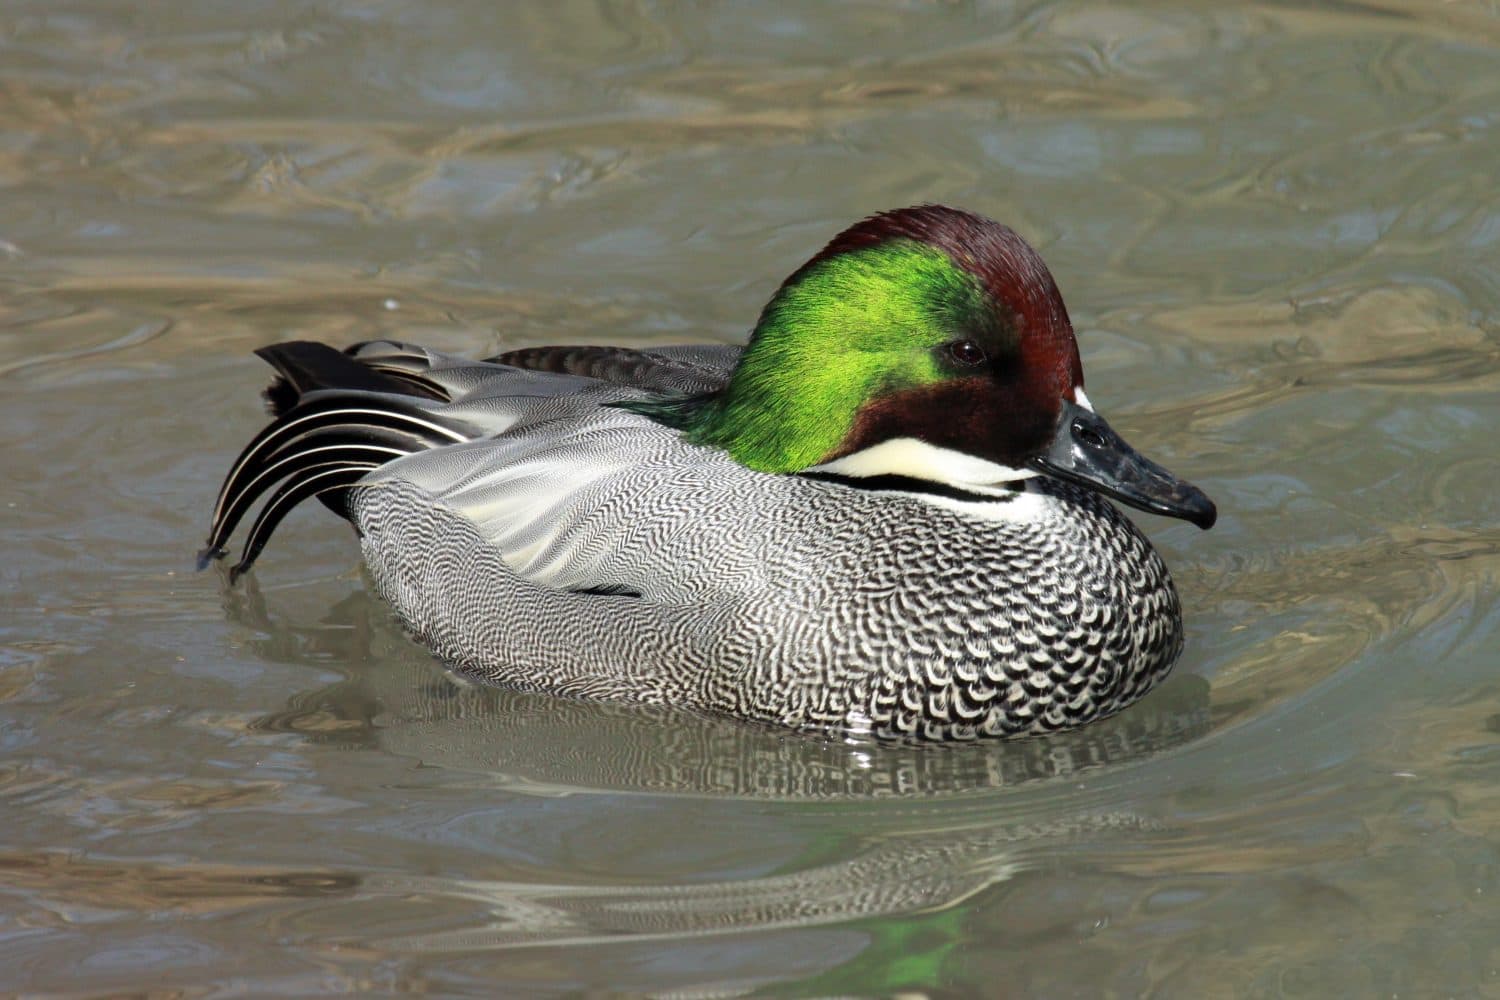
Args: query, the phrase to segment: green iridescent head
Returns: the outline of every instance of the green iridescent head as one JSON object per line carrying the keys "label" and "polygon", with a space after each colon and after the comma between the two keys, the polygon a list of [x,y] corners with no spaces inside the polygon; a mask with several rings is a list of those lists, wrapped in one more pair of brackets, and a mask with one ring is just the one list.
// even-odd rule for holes
{"label": "green iridescent head", "polygon": [[632,407],[682,429],[690,442],[722,448],[743,465],[765,472],[794,472],[817,466],[894,438],[909,438],[1017,467],[1049,437],[1062,399],[1083,382],[1071,326],[1056,286],[1038,255],[1011,229],[977,215],[934,205],[874,215],[844,232],[784,282],[764,310],[728,388],[711,396]]}
{"label": "green iridescent head", "polygon": [[752,470],[792,474],[812,469],[865,478],[887,475],[980,486],[1041,473],[1084,485],[1145,509],[1212,525],[1214,507],[1200,491],[1135,453],[1092,409],[1086,397],[1076,341],[1061,295],[1040,256],[1011,229],[984,217],[941,206],[923,206],[875,215],[846,230],[786,280],[767,305],[726,388],[703,396],[621,404],[678,429],[690,443],[719,448]]}

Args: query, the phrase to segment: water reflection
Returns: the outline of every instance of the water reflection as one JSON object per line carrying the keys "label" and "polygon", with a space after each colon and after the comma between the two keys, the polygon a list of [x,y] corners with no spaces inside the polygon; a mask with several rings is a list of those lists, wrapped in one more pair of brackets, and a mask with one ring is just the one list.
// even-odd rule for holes
{"label": "water reflection", "polygon": [[[1160,823],[1135,811],[1087,804],[1042,810],[1005,805],[991,795],[998,790],[1079,780],[1097,769],[1142,761],[1187,743],[1208,730],[1208,682],[1181,675],[1121,716],[1071,734],[988,746],[906,747],[821,739],[661,707],[573,701],[473,684],[443,671],[396,627],[386,606],[362,591],[351,593],[309,624],[293,625],[278,617],[250,578],[242,587],[224,588],[225,609],[250,635],[256,655],[284,662],[339,667],[345,679],[293,697],[285,709],[253,721],[252,731],[294,733],[323,745],[379,749],[447,770],[473,787],[529,796],[605,796],[582,811],[595,814],[614,795],[814,804],[835,809],[842,825],[865,813],[880,835],[832,852],[826,846],[788,872],[673,884],[571,878],[565,883],[477,878],[366,876],[347,905],[361,914],[376,899],[413,897],[481,908],[459,928],[382,933],[366,926],[358,936],[367,943],[375,933],[382,947],[424,954],[484,952],[521,947],[584,947],[629,940],[639,942],[834,926],[854,920],[896,917],[952,906],[1030,867],[1036,850],[1084,838],[1160,830]],[[974,803],[969,815],[931,808],[944,800]],[[886,800],[926,805],[901,815],[879,808]]]}

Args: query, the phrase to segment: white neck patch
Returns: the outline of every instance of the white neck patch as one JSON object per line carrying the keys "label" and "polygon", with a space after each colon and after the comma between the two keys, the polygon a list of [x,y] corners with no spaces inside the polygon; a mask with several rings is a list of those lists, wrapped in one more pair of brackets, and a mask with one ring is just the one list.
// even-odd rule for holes
{"label": "white neck patch", "polygon": [[809,470],[859,478],[886,475],[895,475],[931,481],[978,493],[997,494],[1004,484],[1030,478],[1037,474],[1030,470],[1013,468],[960,452],[931,445],[908,436],[885,441]]}
{"label": "white neck patch", "polygon": [[987,521],[1026,524],[1046,516],[1050,503],[1046,495],[1023,488],[1017,490],[1009,484],[1035,477],[1035,472],[1002,465],[959,452],[930,445],[912,438],[896,438],[808,470],[858,478],[886,475],[902,476],[943,484],[973,495],[973,499],[914,490],[892,490],[938,507]]}

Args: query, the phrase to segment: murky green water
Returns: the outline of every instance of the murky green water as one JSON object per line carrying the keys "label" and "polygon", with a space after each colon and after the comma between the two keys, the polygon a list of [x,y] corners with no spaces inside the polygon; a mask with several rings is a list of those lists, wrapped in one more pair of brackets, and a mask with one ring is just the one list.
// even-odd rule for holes
{"label": "murky green water", "polygon": [[[857,995],[1500,995],[1500,12],[1489,2],[1296,5],[866,3],[794,8],[722,4],[138,3],[12,0],[0,7],[0,747],[0,991],[198,995],[350,992]],[[349,531],[318,508],[295,516],[246,589],[190,570],[225,463],[259,424],[257,346],[282,337],[398,337],[476,354],[541,342],[737,340],[779,279],[844,224],[873,210],[929,200],[962,204],[1010,222],[1044,249],[1078,324],[1091,397],[1136,445],[1213,493],[1223,514],[1213,533],[1143,517],[1179,580],[1191,636],[1174,680],[1125,716],[1061,740],[928,752],[836,746],[667,712],[557,701],[453,684],[367,594]]]}

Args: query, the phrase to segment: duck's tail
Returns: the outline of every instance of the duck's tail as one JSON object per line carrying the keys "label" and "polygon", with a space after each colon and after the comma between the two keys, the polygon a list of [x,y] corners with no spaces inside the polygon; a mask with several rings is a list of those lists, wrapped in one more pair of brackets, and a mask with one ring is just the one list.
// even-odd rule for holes
{"label": "duck's tail", "polygon": [[314,495],[335,512],[347,518],[349,488],[375,468],[404,455],[473,438],[472,430],[434,411],[450,398],[445,386],[423,377],[427,355],[389,343],[359,344],[345,352],[314,342],[290,342],[262,348],[256,352],[280,373],[264,393],[274,421],[251,440],[233,464],[219,492],[206,545],[197,555],[200,570],[227,553],[226,545],[235,528],[263,496],[270,494],[251,526],[240,557],[230,571],[231,582],[251,566],[282,519],[297,504]]}

